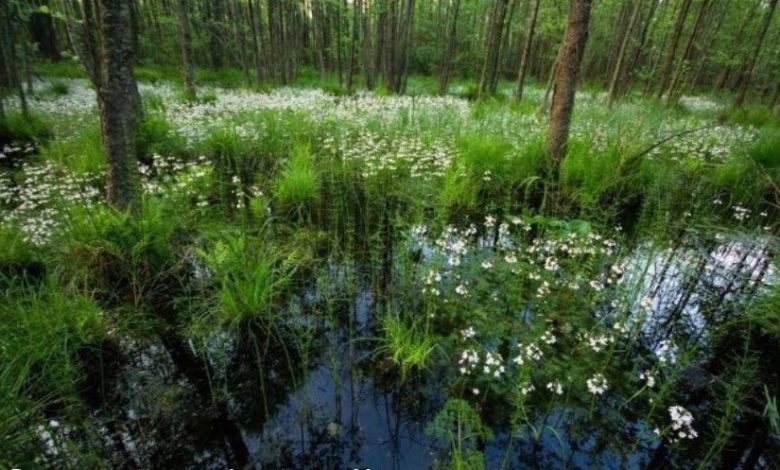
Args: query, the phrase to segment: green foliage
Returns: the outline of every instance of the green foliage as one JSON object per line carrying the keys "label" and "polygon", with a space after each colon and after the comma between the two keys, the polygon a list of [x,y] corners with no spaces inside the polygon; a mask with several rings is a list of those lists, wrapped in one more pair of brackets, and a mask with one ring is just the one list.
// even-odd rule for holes
{"label": "green foliage", "polygon": [[74,284],[84,286],[106,305],[126,303],[137,306],[163,299],[175,291],[179,283],[178,258],[173,238],[185,221],[167,202],[154,199],[145,199],[138,215],[122,212],[103,206],[92,209],[73,208],[69,218],[70,222],[68,228],[63,234],[56,257],[57,263]]}
{"label": "green foliage", "polygon": [[69,86],[66,82],[59,80],[55,80],[57,81],[52,81],[47,90],[48,93],[54,96],[62,96],[66,95],[71,91]]}
{"label": "green foliage", "polygon": [[74,134],[65,138],[53,140],[41,149],[41,155],[44,159],[56,162],[76,174],[82,175],[87,174],[101,174],[105,167],[105,158],[102,145],[100,130],[97,124],[83,126]]}
{"label": "green foliage", "polygon": [[406,379],[411,372],[423,372],[430,366],[433,353],[436,347],[435,338],[428,334],[419,323],[409,326],[400,317],[390,314],[386,314],[382,321],[383,336],[381,340],[382,344],[377,350],[388,355],[394,364],[400,368],[402,380]]}
{"label": "green foliage", "polygon": [[48,283],[32,289],[18,286],[4,293],[4,300],[0,305],[0,406],[0,467],[22,465],[30,456],[35,454],[40,442],[35,427],[44,421],[43,410],[62,409],[75,402],[81,374],[75,355],[79,349],[98,342],[105,334],[102,312],[89,298],[62,293],[54,283]]}
{"label": "green foliage", "polygon": [[156,114],[148,113],[140,124],[137,135],[136,148],[138,157],[143,160],[148,158],[155,154],[168,156],[173,155],[187,155],[187,151],[185,138],[177,134],[172,130],[170,125],[163,116]]}
{"label": "green foliage", "polygon": [[320,177],[313,161],[309,145],[299,144],[293,148],[291,157],[275,186],[275,195],[277,200],[282,207],[294,208],[299,210],[310,206],[319,200]]}
{"label": "green foliage", "polygon": [[479,443],[492,439],[492,431],[484,425],[478,413],[464,400],[450,397],[426,429],[427,434],[447,440],[449,444],[450,453],[447,468],[454,470],[480,470],[485,468],[484,456],[477,448]]}
{"label": "green foliage", "polygon": [[0,138],[6,141],[16,141],[25,142],[32,141],[39,142],[47,140],[52,136],[51,125],[43,116],[32,113],[26,116],[19,112],[7,112],[5,116],[0,119]]}
{"label": "green foliage", "polygon": [[250,238],[243,235],[228,235],[213,244],[208,250],[201,253],[217,284],[216,304],[199,322],[236,328],[249,319],[272,320],[278,316],[280,312],[277,303],[292,272],[284,268],[282,258],[272,252],[260,239]]}
{"label": "green foliage", "polygon": [[46,268],[40,255],[40,250],[36,250],[34,246],[27,241],[24,234],[17,225],[10,223],[1,223],[0,228],[0,245],[2,249],[0,253],[0,292],[12,286],[28,282],[41,280],[45,274]]}

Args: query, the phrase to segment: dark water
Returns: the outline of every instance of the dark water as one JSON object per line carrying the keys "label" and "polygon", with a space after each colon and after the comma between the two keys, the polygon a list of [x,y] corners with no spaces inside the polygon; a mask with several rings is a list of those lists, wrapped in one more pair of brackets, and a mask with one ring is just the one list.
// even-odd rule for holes
{"label": "dark water", "polygon": [[[414,469],[445,468],[449,443],[426,433],[426,427],[449,398],[443,394],[456,375],[454,364],[438,363],[423,374],[401,381],[398,373],[376,349],[382,307],[369,283],[337,274],[329,284],[357,286],[343,289],[337,302],[329,304],[316,288],[301,289],[304,293],[292,301],[279,326],[247,325],[236,334],[219,333],[204,347],[187,341],[154,340],[125,337],[119,343],[116,363],[106,360],[106,351],[85,361],[98,364],[84,389],[94,397],[90,401],[103,455],[125,468],[231,468]],[[556,409],[532,417],[538,433],[534,436],[529,429],[511,434],[507,406],[478,405],[479,414],[493,431],[494,439],[476,444],[488,469],[619,469],[650,468],[662,450],[646,425],[624,418],[618,429],[600,428],[596,421],[576,410]],[[764,244],[750,249],[736,243],[709,251],[701,258],[682,261],[681,251],[652,255],[642,249],[633,257],[638,266],[652,265],[642,291],[654,294],[654,324],[663,326],[670,313],[690,317],[691,335],[707,340],[700,332],[719,312],[705,309],[707,297],[718,300],[725,285],[733,298],[740,289],[733,283],[738,276],[748,289],[759,281],[753,274],[766,258]],[[680,295],[681,285],[698,294],[686,297]],[[661,331],[647,331],[650,341]],[[48,461],[62,463],[61,455]],[[729,268],[737,274],[724,277]]]}

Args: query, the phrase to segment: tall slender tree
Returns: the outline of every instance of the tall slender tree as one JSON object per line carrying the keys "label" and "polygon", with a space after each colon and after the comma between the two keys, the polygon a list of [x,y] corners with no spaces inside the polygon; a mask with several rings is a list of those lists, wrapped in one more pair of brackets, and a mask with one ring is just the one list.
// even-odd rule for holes
{"label": "tall slender tree", "polygon": [[768,0],[767,6],[758,35],[755,41],[751,54],[742,70],[739,88],[733,104],[736,107],[742,106],[746,98],[753,70],[758,57],[778,3],[778,0]]}
{"label": "tall slender tree", "polygon": [[566,30],[564,35],[555,72],[552,100],[547,136],[547,151],[550,158],[551,172],[553,179],[557,180],[561,162],[566,152],[569,131],[575,98],[576,85],[588,37],[591,5],[591,0],[570,0]]}
{"label": "tall slender tree", "polygon": [[521,57],[520,66],[518,72],[515,90],[515,96],[518,101],[522,100],[524,88],[524,83],[530,59],[534,35],[540,4],[540,0],[531,0],[531,14],[530,14]]}
{"label": "tall slender tree", "polygon": [[178,0],[179,26],[184,84],[190,98],[194,98],[196,93],[194,81],[194,75],[192,53],[192,41],[188,8],[189,9],[187,0]]}
{"label": "tall slender tree", "polygon": [[440,61],[438,73],[438,91],[439,95],[444,95],[447,90],[449,82],[453,57],[455,51],[457,39],[457,27],[460,8],[460,0],[456,0],[449,4],[448,13],[449,19],[446,37],[446,43]]}
{"label": "tall slender tree", "polygon": [[640,15],[642,6],[642,0],[635,0],[633,11],[627,27],[624,32],[610,81],[608,89],[608,104],[611,106],[618,95],[620,83],[623,73],[623,64],[627,51],[629,42],[636,24]]}

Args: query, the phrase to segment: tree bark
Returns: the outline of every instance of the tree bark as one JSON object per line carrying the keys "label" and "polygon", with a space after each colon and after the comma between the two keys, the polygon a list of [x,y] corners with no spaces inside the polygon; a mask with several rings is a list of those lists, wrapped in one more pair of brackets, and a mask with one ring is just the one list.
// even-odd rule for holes
{"label": "tree bark", "polygon": [[751,79],[752,71],[758,58],[763,43],[772,20],[773,15],[779,0],[769,0],[767,11],[765,13],[760,31],[751,54],[742,72],[739,90],[733,104],[736,108],[743,105],[746,98],[747,92]]}
{"label": "tree bark", "polygon": [[686,73],[686,68],[693,50],[694,43],[700,32],[703,21],[702,21],[708,10],[711,0],[703,0],[698,14],[688,39],[684,53],[671,79],[667,92],[667,105],[672,105],[676,103],[678,99],[678,89],[681,85],[683,77]]}
{"label": "tree bark", "polygon": [[540,4],[540,0],[531,0],[531,13],[528,24],[519,68],[516,82],[515,97],[517,101],[521,101],[523,96],[525,76],[527,72],[533,41],[534,34],[537,21],[539,8]]}
{"label": "tree bark", "polygon": [[622,75],[623,63],[631,36],[641,11],[642,4],[642,0],[635,0],[634,8],[628,26],[625,31],[620,46],[613,72],[608,89],[608,105],[611,106],[618,95],[619,91],[618,88]]}
{"label": "tree bark", "polygon": [[224,16],[223,0],[207,0],[208,11],[209,50],[211,57],[211,63],[214,68],[219,68],[223,66],[223,62],[224,48],[223,49],[224,38],[222,30],[222,23]]}
{"label": "tree bark", "polygon": [[591,4],[591,0],[571,0],[568,15],[568,23],[561,47],[559,59],[555,74],[551,111],[547,139],[547,151],[551,161],[551,170],[553,181],[557,181],[560,165],[566,151],[568,137],[575,97],[576,85],[588,37],[588,32]]}
{"label": "tree bark", "polygon": [[194,83],[194,75],[192,59],[192,42],[188,6],[188,0],[178,0],[179,25],[181,48],[181,52],[184,82],[187,93],[191,100],[196,96],[196,91]]}
{"label": "tree bark", "polygon": [[679,41],[683,31],[688,12],[691,6],[692,0],[682,0],[683,2],[675,23],[670,45],[658,82],[657,96],[659,99],[667,87],[674,63]]}
{"label": "tree bark", "polygon": [[249,20],[252,38],[253,53],[256,81],[261,83],[262,79],[262,68],[261,64],[262,60],[259,39],[258,26],[256,22],[257,20],[257,14],[255,9],[254,0],[248,0],[249,16]]}
{"label": "tree bark", "polygon": [[508,0],[496,0],[495,6],[492,13],[489,25],[484,58],[479,87],[479,96],[482,97],[495,91],[492,87],[495,80],[504,24],[504,18],[507,10]]}
{"label": "tree bark", "polygon": [[375,70],[372,52],[371,31],[371,25],[369,4],[368,0],[363,0],[363,42],[364,56],[363,63],[366,87],[370,90],[373,90],[374,86],[374,70]]}
{"label": "tree bark", "polygon": [[[39,53],[44,57],[50,60],[61,60],[60,52],[58,47],[56,29],[55,30],[51,14],[37,11],[31,13],[30,18],[30,30],[32,41],[37,43]],[[36,0],[32,3],[38,7],[47,5],[45,0]]]}
{"label": "tree bark", "polygon": [[98,89],[98,102],[100,115],[102,140],[107,159],[106,190],[108,203],[121,210],[136,207],[137,199],[136,193],[138,174],[136,158],[136,139],[137,117],[131,97],[138,92],[132,69],[133,59],[132,43],[128,29],[129,19],[129,9],[126,0],[98,0],[100,28],[100,33],[102,38],[100,67],[101,85]]}
{"label": "tree bark", "polygon": [[353,10],[351,36],[349,49],[349,53],[347,77],[347,88],[350,89],[353,87],[354,73],[355,75],[356,51],[357,45],[359,38],[359,30],[360,26],[359,21],[359,12],[361,8],[361,0],[356,0],[352,6]]}
{"label": "tree bark", "polygon": [[451,6],[450,19],[447,36],[445,49],[440,64],[438,78],[438,94],[443,96],[447,92],[450,76],[450,71],[457,40],[457,25],[460,7],[460,0],[454,0],[454,4]]}

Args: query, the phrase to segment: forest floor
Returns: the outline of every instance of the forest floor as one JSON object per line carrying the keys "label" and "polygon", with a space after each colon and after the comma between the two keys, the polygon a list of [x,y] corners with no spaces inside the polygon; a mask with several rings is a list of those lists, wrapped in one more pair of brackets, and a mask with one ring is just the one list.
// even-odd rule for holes
{"label": "forest floor", "polygon": [[636,468],[666,464],[706,469],[754,449],[761,428],[774,437],[759,450],[768,469],[778,454],[772,404],[778,354],[780,301],[776,256],[780,226],[780,123],[761,107],[736,112],[712,97],[685,97],[673,108],[635,94],[608,108],[603,91],[579,91],[567,154],[555,185],[549,182],[544,143],[547,117],[539,112],[545,90],[531,86],[520,104],[507,97],[469,102],[469,86],[454,86],[450,96],[395,96],[303,86],[262,91],[201,87],[196,101],[187,101],[179,86],[165,81],[139,83],[145,111],[137,143],[143,200],[136,216],[111,210],[103,201],[105,170],[94,91],[81,79],[53,78],[37,82],[31,120],[13,114],[4,122],[0,176],[0,316],[0,465],[199,468],[255,464],[279,468],[428,468],[433,465],[474,468]]}

